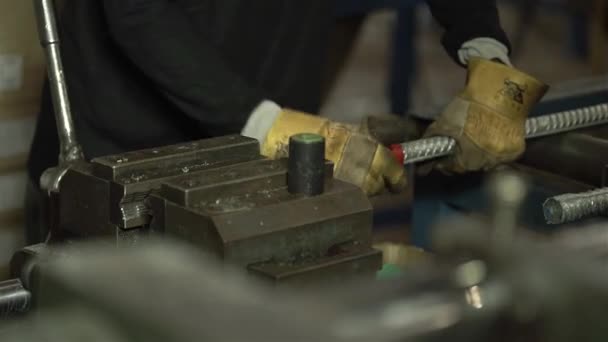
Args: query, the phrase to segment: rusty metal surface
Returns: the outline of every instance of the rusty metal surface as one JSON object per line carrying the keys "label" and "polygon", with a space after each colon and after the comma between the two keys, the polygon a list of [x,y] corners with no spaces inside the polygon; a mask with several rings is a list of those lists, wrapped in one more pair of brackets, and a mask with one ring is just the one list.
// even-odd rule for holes
{"label": "rusty metal surface", "polygon": [[149,223],[149,216],[143,202],[151,191],[160,188],[161,184],[168,179],[228,165],[240,163],[263,158],[259,153],[259,145],[257,140],[239,136],[227,136],[159,148],[133,152],[97,159],[92,161],[94,174],[108,177],[112,180],[110,204],[110,214],[112,223],[124,229],[137,227]]}
{"label": "rusty metal surface", "polygon": [[321,196],[307,197],[288,194],[285,186],[248,196],[244,194],[239,200],[217,198],[212,206],[186,207],[170,202],[164,204],[164,220],[162,224],[165,233],[205,247],[233,263],[244,265],[272,260],[286,261],[305,254],[311,257],[324,257],[331,247],[338,244],[357,241],[363,246],[371,246],[371,232],[372,216],[371,205],[361,190],[349,184],[334,181],[328,191]]}
{"label": "rusty metal surface", "polygon": [[60,223],[56,230],[51,232],[54,237],[60,237],[65,233],[71,234],[82,237],[86,237],[110,235],[115,234],[116,226],[110,222],[110,181],[93,176],[91,164],[86,163],[81,163],[69,169],[62,182],[60,194],[60,207],[59,211],[60,219]]}
{"label": "rusty metal surface", "polygon": [[[148,201],[153,218],[150,227],[152,231],[182,239],[230,263],[245,267],[259,267],[258,271],[278,281],[316,279],[339,276],[332,271],[345,274],[362,273],[373,274],[379,265],[371,246],[372,208],[368,198],[358,187],[332,179],[333,167],[331,161],[325,164],[325,191],[316,197],[289,193],[287,186],[288,160],[256,160],[165,180],[160,191],[151,195]],[[345,250],[341,253],[334,252],[346,244],[351,244],[358,248]]]}
{"label": "rusty metal surface", "polygon": [[[269,234],[278,232],[287,227],[298,225],[306,225],[323,223],[336,219],[343,219],[348,215],[364,214],[362,219],[366,219],[362,224],[371,223],[371,206],[366,196],[362,195],[358,188],[346,183],[336,182],[322,196],[312,197],[295,196],[287,193],[285,188],[279,189],[268,197],[263,194],[258,195],[259,202],[250,202],[253,210],[245,210],[233,211],[232,207],[222,208],[215,214],[215,207],[211,212],[205,209],[201,212],[218,216],[213,219],[217,225],[224,224],[229,228],[223,231],[223,236],[226,241],[231,241],[253,238],[261,234]],[[251,216],[254,211],[258,214]],[[331,227],[331,229],[338,229],[338,227]]]}
{"label": "rusty metal surface", "polygon": [[262,158],[259,154],[259,146],[256,140],[238,136],[228,136],[218,138],[180,144],[154,149],[150,149],[94,159],[91,163],[81,163],[68,172],[62,184],[61,221],[63,229],[79,236],[93,236],[113,234],[122,234],[116,229],[131,229],[149,224],[150,216],[145,201],[151,192],[160,188],[162,183],[168,179],[228,165]]}
{"label": "rusty metal surface", "polygon": [[357,245],[351,244],[347,246],[337,246],[332,254],[316,259],[306,259],[287,262],[269,262],[251,265],[248,268],[251,273],[275,285],[302,286],[314,286],[336,284],[351,280],[359,280],[363,278],[372,278],[382,265],[382,252],[369,247],[361,248]]}
{"label": "rusty metal surface", "polygon": [[[99,177],[129,184],[129,179],[138,182],[142,176],[152,179],[172,175],[180,175],[184,173],[182,167],[191,167],[191,172],[206,168],[231,160],[227,158],[218,158],[216,153],[222,153],[229,149],[238,149],[242,148],[248,153],[259,154],[259,146],[257,140],[236,135],[219,137],[167,146],[123,153],[123,154],[102,157],[91,160],[94,167],[94,174]],[[234,161],[239,161],[238,156]]]}
{"label": "rusty metal surface", "polygon": [[[204,207],[208,210],[227,210],[231,203],[238,207],[238,202],[253,202],[246,200],[252,196],[257,196],[273,198],[272,191],[285,186],[287,162],[286,160],[257,160],[198,173],[194,175],[190,175],[176,178],[167,181],[162,185],[160,193],[166,199],[181,205],[199,208]],[[333,172],[333,165],[330,161],[325,164],[325,178],[331,179]]]}

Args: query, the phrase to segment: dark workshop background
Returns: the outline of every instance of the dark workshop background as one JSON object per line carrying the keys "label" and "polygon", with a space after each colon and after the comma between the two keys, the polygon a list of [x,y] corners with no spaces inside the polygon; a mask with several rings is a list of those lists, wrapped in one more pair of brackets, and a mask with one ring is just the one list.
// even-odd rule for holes
{"label": "dark workshop background", "polygon": [[[335,13],[339,25],[334,36],[336,51],[339,47],[352,46],[349,54],[335,54],[328,72],[326,100],[321,113],[335,119],[356,122],[364,115],[402,110],[423,113],[432,112],[443,106],[464,83],[464,70],[455,65],[443,51],[439,43],[440,31],[430,16],[422,1],[406,0],[399,1],[346,0],[339,2]],[[22,211],[25,183],[25,163],[37,110],[41,83],[44,73],[44,61],[38,45],[31,1],[15,0],[0,0],[0,279],[4,274],[6,265],[14,250],[22,244]],[[608,68],[608,35],[607,12],[608,0],[513,0],[501,2],[501,18],[514,44],[513,62],[516,66],[550,83],[580,78],[605,73]]]}

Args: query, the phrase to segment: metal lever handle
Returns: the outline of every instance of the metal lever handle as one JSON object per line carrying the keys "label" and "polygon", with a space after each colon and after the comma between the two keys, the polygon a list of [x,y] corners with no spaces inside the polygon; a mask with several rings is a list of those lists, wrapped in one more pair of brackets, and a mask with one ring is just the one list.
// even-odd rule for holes
{"label": "metal lever handle", "polygon": [[[34,5],[38,27],[40,42],[45,51],[49,79],[60,145],[60,151],[58,159],[59,169],[67,167],[67,165],[75,161],[83,159],[82,147],[77,143],[74,127],[61,56],[59,35],[57,30],[55,9],[53,0],[34,0]],[[41,180],[41,185],[48,190],[57,190],[53,188],[58,187],[59,181],[65,172],[57,172],[60,170],[56,169],[44,176],[45,180]]]}
{"label": "metal lever handle", "polygon": [[[526,122],[526,138],[533,138],[555,134],[608,123],[608,103],[602,103],[597,105],[530,118]],[[450,155],[453,153],[456,147],[456,142],[453,138],[447,137],[431,137],[408,142],[398,145],[393,145],[390,147],[395,157],[405,165],[429,160]]]}

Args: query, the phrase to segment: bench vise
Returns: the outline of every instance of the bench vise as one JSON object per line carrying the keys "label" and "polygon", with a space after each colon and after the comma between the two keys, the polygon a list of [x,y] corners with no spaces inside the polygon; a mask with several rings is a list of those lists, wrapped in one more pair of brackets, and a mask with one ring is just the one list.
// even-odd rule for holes
{"label": "bench vise", "polygon": [[135,246],[149,234],[162,234],[185,240],[230,263],[244,267],[251,273],[274,282],[299,284],[374,273],[381,265],[381,253],[372,248],[372,206],[366,195],[359,188],[332,178],[333,164],[325,161],[323,193],[315,196],[290,193],[287,186],[288,159],[269,160],[259,154],[260,148],[257,140],[239,136],[222,137],[96,158],[90,162],[78,162],[68,169],[61,181],[57,221],[51,232],[51,242],[75,239],[110,238],[119,246]]}

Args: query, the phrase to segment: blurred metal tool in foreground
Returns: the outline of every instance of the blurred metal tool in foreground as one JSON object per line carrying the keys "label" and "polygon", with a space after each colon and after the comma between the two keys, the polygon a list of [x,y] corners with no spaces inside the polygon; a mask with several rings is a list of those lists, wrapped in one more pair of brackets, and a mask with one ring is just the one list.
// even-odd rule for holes
{"label": "blurred metal tool in foreground", "polygon": [[491,175],[488,184],[487,191],[492,201],[491,225],[496,239],[507,241],[511,241],[515,236],[519,211],[528,191],[526,182],[521,175],[510,171],[503,170]]}
{"label": "blurred metal tool in foreground", "polygon": [[[107,341],[169,341],[184,342],[205,340],[222,341],[429,341],[464,340],[471,342],[491,341],[580,342],[605,340],[608,336],[604,318],[608,312],[608,277],[604,263],[582,252],[515,233],[509,241],[495,239],[489,220],[448,221],[437,230],[436,239],[437,254],[431,263],[408,269],[402,278],[386,281],[343,282],[335,287],[310,292],[272,289],[196,250],[167,239],[160,241],[150,240],[139,248],[120,249],[108,255],[105,245],[86,244],[66,246],[67,257],[57,254],[38,266],[36,281],[33,287],[37,289],[37,313],[16,325],[0,331],[0,336],[5,342],[102,340]],[[510,248],[496,248],[501,243]]]}
{"label": "blurred metal tool in foreground", "polygon": [[18,279],[13,279],[0,282],[0,319],[16,313],[24,313],[30,308],[31,293],[24,288],[22,282]]}

